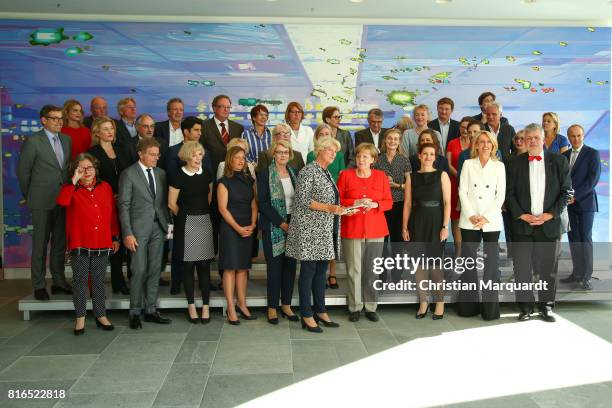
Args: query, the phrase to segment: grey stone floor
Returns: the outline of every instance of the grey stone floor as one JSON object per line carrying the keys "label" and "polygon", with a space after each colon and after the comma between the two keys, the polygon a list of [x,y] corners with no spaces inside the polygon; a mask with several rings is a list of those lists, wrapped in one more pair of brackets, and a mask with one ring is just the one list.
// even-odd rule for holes
{"label": "grey stone floor", "polygon": [[[25,322],[17,309],[17,300],[30,291],[29,282],[22,280],[0,281],[0,407],[207,407],[230,407],[326,371],[420,337],[434,336],[444,332],[494,324],[477,319],[458,318],[449,307],[442,321],[414,321],[414,306],[385,306],[380,309],[381,322],[373,323],[363,319],[356,323],[349,323],[344,308],[332,308],[330,315],[342,325],[339,329],[328,329],[322,334],[311,334],[301,329],[299,324],[282,319],[278,326],[272,326],[266,322],[263,309],[253,309],[259,319],[236,326],[225,324],[218,310],[209,325],[193,325],[186,321],[184,311],[165,311],[165,315],[173,319],[172,324],[165,326],[144,323],[142,331],[133,331],[126,327],[127,312],[108,313],[116,328],[112,333],[97,330],[90,314],[84,336],[75,337],[72,333],[73,318],[70,312],[33,313],[31,321]],[[612,383],[602,383],[462,404],[456,406],[467,407],[612,407]],[[608,341],[612,341],[612,303],[595,302],[591,303],[565,303],[558,306],[557,313]],[[12,389],[65,389],[70,397],[62,400],[7,400],[7,392]],[[567,352],[575,358],[597,358],[578,348]],[[507,316],[499,322],[506,323],[514,319]],[[514,309],[509,305],[502,308],[505,313]]]}

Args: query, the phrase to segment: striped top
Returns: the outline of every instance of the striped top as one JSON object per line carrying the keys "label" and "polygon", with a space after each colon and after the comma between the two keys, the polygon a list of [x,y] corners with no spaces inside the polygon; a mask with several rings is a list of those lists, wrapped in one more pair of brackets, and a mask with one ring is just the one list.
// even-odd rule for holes
{"label": "striped top", "polygon": [[272,143],[271,139],[271,134],[270,130],[266,127],[262,138],[257,133],[255,127],[251,127],[245,130],[242,135],[242,138],[247,140],[249,147],[249,151],[246,157],[247,161],[251,163],[257,163],[258,158],[260,153],[268,150]]}

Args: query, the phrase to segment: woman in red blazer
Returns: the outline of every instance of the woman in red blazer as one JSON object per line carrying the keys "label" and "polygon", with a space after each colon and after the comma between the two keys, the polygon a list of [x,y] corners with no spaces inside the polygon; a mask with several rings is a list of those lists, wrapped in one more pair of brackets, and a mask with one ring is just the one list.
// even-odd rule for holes
{"label": "woman in red blazer", "polygon": [[116,252],[119,247],[119,231],[114,196],[109,184],[96,178],[98,161],[89,153],[80,153],[71,164],[68,172],[73,181],[62,187],[56,200],[59,205],[66,208],[66,225],[67,247],[70,252],[73,277],[73,300],[76,316],[74,335],[80,335],[84,333],[86,311],[88,278],[91,273],[91,294],[96,325],[104,330],[114,330],[113,326],[106,317],[104,279],[110,254]]}
{"label": "woman in red blazer", "polygon": [[373,259],[382,255],[384,237],[389,234],[384,211],[391,209],[393,203],[389,181],[384,171],[370,168],[378,156],[377,148],[372,143],[361,143],[356,150],[356,168],[351,168],[341,172],[338,181],[338,187],[340,198],[340,204],[344,207],[360,206],[342,217],[341,226],[342,247],[344,254],[347,272],[348,286],[348,303],[350,315],[349,320],[354,322],[359,320],[361,309],[365,307],[365,316],[372,321],[379,321],[376,313],[377,301],[377,294],[372,285],[375,276],[370,268],[362,272],[362,258],[366,265],[370,265]]}

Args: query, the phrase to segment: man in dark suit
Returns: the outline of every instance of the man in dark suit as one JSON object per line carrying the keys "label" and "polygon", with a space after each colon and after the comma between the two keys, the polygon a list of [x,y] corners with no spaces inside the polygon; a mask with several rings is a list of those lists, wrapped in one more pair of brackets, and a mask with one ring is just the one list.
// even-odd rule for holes
{"label": "man in dark suit", "polygon": [[[478,114],[472,118],[478,121],[484,125],[486,122],[486,107],[488,103],[496,101],[496,95],[488,91],[481,94],[478,98],[478,103],[482,112]],[[507,118],[503,117],[501,119],[501,123],[508,124]]]}
{"label": "man in dark suit", "polygon": [[[139,159],[139,155],[137,149],[138,142],[143,139],[150,139],[155,138],[154,136],[155,122],[152,116],[146,113],[143,113],[136,118],[135,123],[136,133],[137,131],[136,137],[129,139],[122,145],[129,158],[131,163],[136,163]],[[160,154],[158,162],[159,163],[158,167],[165,169],[168,152],[168,149],[164,147],[160,141],[156,139],[160,145]]]}
{"label": "man in dark suit", "polygon": [[213,100],[212,105],[214,114],[213,118],[208,119],[203,122],[201,144],[205,147],[206,151],[210,153],[214,170],[216,171],[218,164],[225,160],[226,150],[226,146],[230,139],[235,138],[240,138],[244,131],[244,127],[238,123],[228,119],[231,109],[231,99],[225,95],[217,95]]}
{"label": "man in dark suit", "polygon": [[[533,278],[532,271],[539,276],[543,289],[538,291],[538,310],[545,321],[554,322],[555,318],[550,313],[550,308],[554,302],[559,249],[559,240],[562,232],[560,215],[566,204],[572,190],[567,159],[555,153],[544,152],[544,132],[539,124],[530,124],[525,129],[525,139],[528,151],[518,156],[509,162],[507,174],[506,207],[512,219],[513,255],[516,284],[531,285]],[[530,320],[534,302],[533,288],[516,290],[516,297],[520,310],[519,321]]]}
{"label": "man in dark suit", "polygon": [[159,156],[159,142],[152,137],[143,139],[138,144],[139,161],[122,172],[119,181],[118,207],[124,245],[132,253],[131,260],[132,278],[131,276],[129,323],[131,329],[141,328],[140,313],[145,310],[144,321],[162,324],[170,323],[170,319],[162,317],[156,309],[163,247],[170,219],[167,203],[167,183],[165,171],[156,167]]}
{"label": "man in dark suit", "polygon": [[131,140],[134,144],[138,142],[137,133],[135,122],[137,117],[137,108],[135,99],[130,97],[126,97],[117,102],[117,110],[120,117],[118,120],[115,120],[116,134],[116,140],[118,144],[127,145]]}
{"label": "man in dark suit", "polygon": [[451,119],[451,115],[454,109],[454,102],[451,98],[443,97],[437,101],[437,107],[438,117],[428,123],[428,128],[433,129],[439,132],[442,138],[439,143],[445,152],[449,141],[460,136],[460,124],[458,121]]}
{"label": "man in dark suit", "polygon": [[53,282],[51,289],[52,294],[72,294],[71,287],[67,284],[64,271],[66,246],[65,215],[64,209],[56,204],[56,198],[62,185],[67,179],[67,171],[71,154],[71,138],[59,132],[63,123],[62,108],[46,104],[39,113],[43,129],[26,138],[20,151],[17,173],[20,188],[27,205],[31,208],[33,229],[32,236],[31,277],[34,293],[36,300],[50,300],[46,288],[46,261],[49,242],[51,243],[49,264]]}
{"label": "man in dark suit", "polygon": [[94,120],[101,117],[108,116],[108,105],[106,100],[99,96],[97,96],[91,99],[90,106],[90,112],[91,112],[90,116],[85,117],[83,121],[84,126],[91,129]]}
{"label": "man in dark suit", "polygon": [[502,159],[506,164],[509,157],[512,147],[512,142],[516,133],[514,128],[510,125],[501,121],[503,108],[502,105],[494,101],[487,104],[486,109],[486,114],[487,122],[485,126],[485,130],[492,132],[497,138],[498,148],[502,156]]}
{"label": "man in dark suit", "polygon": [[384,116],[382,110],[378,108],[372,108],[368,113],[368,118],[367,118],[369,127],[361,130],[355,133],[355,147],[362,143],[371,143],[375,145],[380,152],[384,142],[384,135],[388,129],[382,127]]}
{"label": "man in dark suit", "polygon": [[160,143],[161,147],[165,150],[183,141],[183,133],[181,127],[181,122],[183,121],[184,111],[184,105],[181,99],[177,97],[170,99],[167,103],[167,108],[168,120],[156,123],[155,126],[154,136]]}
{"label": "man in dark suit", "polygon": [[598,202],[595,188],[600,178],[601,168],[600,155],[598,151],[584,144],[584,130],[582,126],[575,124],[568,128],[567,135],[573,148],[563,153],[569,162],[570,172],[574,194],[568,206],[568,212],[570,224],[570,229],[568,236],[572,258],[573,268],[572,275],[560,281],[566,283],[580,282],[584,290],[592,290],[591,278],[593,271],[593,255],[592,228],[595,214],[598,210]]}

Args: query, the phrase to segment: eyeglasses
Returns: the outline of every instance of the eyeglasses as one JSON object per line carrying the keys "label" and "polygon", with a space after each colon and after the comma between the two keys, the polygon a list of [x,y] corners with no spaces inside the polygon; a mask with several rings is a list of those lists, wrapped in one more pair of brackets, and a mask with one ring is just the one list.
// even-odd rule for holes
{"label": "eyeglasses", "polygon": [[160,157],[160,154],[158,153],[145,153],[151,157],[158,158]]}
{"label": "eyeglasses", "polygon": [[278,135],[289,136],[292,134],[289,132],[284,131],[286,132],[278,132],[274,134],[275,136]]}
{"label": "eyeglasses", "polygon": [[47,118],[49,120],[57,121],[61,121],[63,118],[63,117],[47,116],[44,117]]}
{"label": "eyeglasses", "polygon": [[338,120],[342,119],[342,115],[335,115],[330,118],[332,118]]}
{"label": "eyeglasses", "polygon": [[275,154],[277,154],[281,156],[286,156],[290,155],[290,151],[281,151],[277,150],[276,152],[275,150]]}
{"label": "eyeglasses", "polygon": [[302,114],[302,112],[298,110],[292,110],[287,113],[291,114]]}
{"label": "eyeglasses", "polygon": [[215,107],[220,109],[224,109],[227,110],[231,109],[231,106],[225,105],[216,105]]}
{"label": "eyeglasses", "polygon": [[87,166],[89,167],[79,167],[80,170],[84,172],[88,172],[96,170],[95,169],[95,167],[91,166]]}

